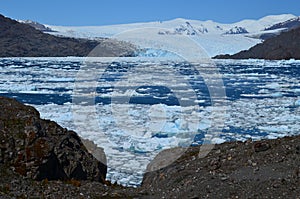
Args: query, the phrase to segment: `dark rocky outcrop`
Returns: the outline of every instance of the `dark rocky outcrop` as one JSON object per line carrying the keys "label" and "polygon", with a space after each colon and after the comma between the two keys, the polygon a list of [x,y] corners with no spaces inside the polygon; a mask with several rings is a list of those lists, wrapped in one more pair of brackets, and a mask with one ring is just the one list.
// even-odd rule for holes
{"label": "dark rocky outcrop", "polygon": [[266,40],[264,42],[253,47],[248,50],[242,51],[236,54],[232,55],[219,55],[212,58],[217,59],[250,59],[248,58],[259,59],[277,60],[288,59],[300,59],[300,28],[299,28],[286,32],[284,32],[277,36]]}
{"label": "dark rocky outcrop", "polygon": [[89,153],[78,135],[74,132],[61,127],[53,121],[45,120],[41,119],[37,110],[30,106],[26,106],[13,99],[0,97],[0,148],[1,152],[0,157],[0,163],[10,168],[21,175],[37,180],[41,180],[45,179],[52,180],[66,180],[70,179],[85,180],[104,182],[106,175],[107,169],[106,165],[98,161]]}
{"label": "dark rocky outcrop", "polygon": [[0,15],[0,57],[56,57],[77,56],[81,57],[86,56],[96,47],[98,48],[98,53],[94,56],[109,56],[113,57],[118,56],[134,56],[134,47],[126,43],[121,42],[113,41],[109,39],[99,38],[96,42],[95,40],[77,39],[73,38],[59,37],[52,35],[44,33],[27,24],[17,22],[17,21],[10,19]]}
{"label": "dark rocky outcrop", "polygon": [[[205,158],[199,158],[199,147],[191,147],[178,159],[172,164],[159,170],[147,173],[144,175],[142,187],[144,195],[148,194],[143,198],[275,198],[293,198],[300,195],[300,135],[292,137],[286,137],[274,140],[268,140],[240,142],[232,142],[216,145]],[[171,155],[174,152],[170,151]]]}
{"label": "dark rocky outcrop", "polygon": [[226,34],[242,34],[249,33],[245,28],[236,26],[232,28],[225,33]]}

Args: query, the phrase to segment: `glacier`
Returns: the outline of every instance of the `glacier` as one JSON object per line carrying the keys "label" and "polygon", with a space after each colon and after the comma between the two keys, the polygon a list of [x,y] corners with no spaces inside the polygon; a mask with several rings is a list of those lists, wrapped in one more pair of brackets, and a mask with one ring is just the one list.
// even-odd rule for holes
{"label": "glacier", "polygon": [[[257,20],[245,20],[230,24],[224,24],[216,22],[210,20],[206,21],[194,20],[179,18],[168,21],[162,21],[143,23],[124,24],[105,26],[65,26],[45,25],[45,27],[51,29],[53,32],[48,33],[63,36],[81,38],[96,39],[100,37],[113,38],[128,31],[148,29],[153,28],[157,29],[156,33],[162,35],[169,36],[174,35],[189,36],[207,51],[209,58],[219,54],[233,54],[242,50],[246,50],[262,41],[258,36],[264,33],[269,33],[267,28],[280,23],[296,18],[296,16],[289,14],[283,14],[281,15],[270,15]],[[146,48],[141,42],[137,43],[130,41],[134,44],[141,48]],[[270,32],[274,33],[282,31],[282,29],[273,30]]]}

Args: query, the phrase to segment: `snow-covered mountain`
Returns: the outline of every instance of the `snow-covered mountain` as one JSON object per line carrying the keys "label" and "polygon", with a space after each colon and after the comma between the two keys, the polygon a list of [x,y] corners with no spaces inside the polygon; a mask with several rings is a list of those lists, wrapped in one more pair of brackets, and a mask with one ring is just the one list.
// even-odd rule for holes
{"label": "snow-covered mountain", "polygon": [[186,21],[186,22],[182,24],[178,27],[177,27],[173,30],[159,31],[158,34],[165,35],[198,35],[198,36],[202,34],[208,33],[208,29],[206,28],[201,24],[200,26],[196,27],[192,25],[189,21]]}
{"label": "snow-covered mountain", "polygon": [[294,18],[293,18],[289,20],[279,23],[276,24],[269,27],[265,28],[265,30],[271,30],[284,29],[288,29],[300,27],[300,17],[296,17]]}
{"label": "snow-covered mountain", "polygon": [[230,30],[225,33],[226,34],[242,34],[249,33],[245,28],[241,27],[239,27],[235,26],[235,27],[230,29]]}
{"label": "snow-covered mountain", "polygon": [[[224,24],[215,22],[210,20],[206,21],[192,20],[187,19],[179,18],[173,20],[142,23],[125,24],[105,26],[62,26],[44,25],[47,27],[58,32],[54,34],[58,34],[66,36],[83,37],[107,37],[112,36],[119,33],[123,31],[127,31],[131,29],[144,28],[156,28],[169,29],[170,34],[183,34],[190,35],[213,34],[224,34],[232,30],[239,29],[247,30],[247,32],[251,33],[255,33],[263,31],[267,28],[279,23],[282,23],[292,19],[296,18],[296,16],[289,14],[284,14],[282,15],[272,15],[264,17],[258,20],[244,20],[236,23],[228,24]],[[237,34],[234,30],[232,34]],[[162,30],[160,33],[164,32]]]}
{"label": "snow-covered mountain", "polygon": [[[151,28],[157,29],[157,34],[162,36],[170,36],[179,35],[191,37],[195,41],[205,50],[209,56],[214,56],[220,54],[231,54],[236,53],[242,50],[245,50],[261,42],[264,34],[272,35],[277,33],[285,27],[289,27],[288,23],[295,23],[296,18],[299,20],[296,16],[289,14],[284,14],[282,15],[272,15],[264,17],[258,20],[244,20],[236,23],[228,24],[218,23],[210,20],[206,21],[192,20],[180,18],[169,21],[127,24],[104,26],[61,26],[45,25],[45,27],[52,30],[51,34],[71,37],[95,39],[101,37],[113,37],[114,35],[121,34],[126,31]],[[144,46],[139,41],[138,45],[143,48]],[[146,34],[144,30],[142,34]]]}
{"label": "snow-covered mountain", "polygon": [[47,27],[44,25],[34,21],[28,20],[16,20],[20,23],[22,23],[27,24],[33,27],[38,30],[45,32],[52,32],[52,30],[48,27]]}

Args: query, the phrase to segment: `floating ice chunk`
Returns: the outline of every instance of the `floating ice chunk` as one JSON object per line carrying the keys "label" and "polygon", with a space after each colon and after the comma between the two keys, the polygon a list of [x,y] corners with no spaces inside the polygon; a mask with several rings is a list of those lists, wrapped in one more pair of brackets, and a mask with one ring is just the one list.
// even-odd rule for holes
{"label": "floating ice chunk", "polygon": [[272,83],[265,85],[265,88],[273,89],[277,89],[281,87],[279,83],[273,82],[275,83]]}
{"label": "floating ice chunk", "polygon": [[268,140],[269,139],[277,139],[278,138],[278,134],[270,133],[272,134],[270,134],[266,136]]}
{"label": "floating ice chunk", "polygon": [[295,94],[296,93],[300,93],[300,89],[294,89]]}
{"label": "floating ice chunk", "polygon": [[269,90],[267,89],[261,89],[257,92],[260,94],[268,94],[269,92]]}
{"label": "floating ice chunk", "polygon": [[195,103],[205,103],[205,100],[194,100]]}
{"label": "floating ice chunk", "polygon": [[283,126],[262,126],[258,127],[260,130],[268,132],[280,132],[278,133],[283,132],[288,132],[289,130],[287,126],[281,125]]}
{"label": "floating ice chunk", "polygon": [[277,93],[272,93],[271,96],[274,97],[282,97],[283,95],[283,93],[281,92],[275,92]]}
{"label": "floating ice chunk", "polygon": [[300,99],[299,99],[295,101],[294,104],[296,106],[300,106]]}
{"label": "floating ice chunk", "polygon": [[220,144],[226,142],[226,140],[222,138],[214,138],[210,141],[212,141],[212,143],[216,144]]}
{"label": "floating ice chunk", "polygon": [[211,124],[211,121],[207,119],[204,119],[200,121],[199,124],[198,129],[200,130],[204,130],[210,128]]}

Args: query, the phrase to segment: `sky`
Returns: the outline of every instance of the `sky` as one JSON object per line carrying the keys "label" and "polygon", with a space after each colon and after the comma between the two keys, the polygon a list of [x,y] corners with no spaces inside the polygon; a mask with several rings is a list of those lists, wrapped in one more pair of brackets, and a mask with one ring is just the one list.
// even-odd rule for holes
{"label": "sky", "polygon": [[267,15],[284,14],[292,14],[300,16],[300,0],[207,0],[83,0],[51,0],[47,1],[39,0],[0,0],[0,13],[8,17],[15,19],[20,19],[24,20],[28,19],[45,24],[54,25],[67,25],[71,26],[94,25],[105,25],[131,23],[139,22],[160,21],[170,20],[176,18],[182,18],[200,20],[211,20],[223,23],[231,23],[246,19],[258,19]]}

